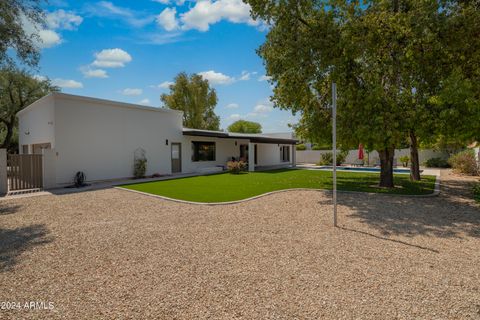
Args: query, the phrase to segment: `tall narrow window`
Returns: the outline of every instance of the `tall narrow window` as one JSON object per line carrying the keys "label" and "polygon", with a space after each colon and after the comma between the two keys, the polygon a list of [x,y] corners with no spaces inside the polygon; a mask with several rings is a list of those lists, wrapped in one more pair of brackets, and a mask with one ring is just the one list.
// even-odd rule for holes
{"label": "tall narrow window", "polygon": [[281,162],[289,162],[290,160],[290,147],[288,146],[281,146],[280,149],[280,154]]}
{"label": "tall narrow window", "polygon": [[216,157],[215,142],[201,142],[195,141],[193,142],[192,143],[192,161],[196,162],[201,161],[215,161]]}

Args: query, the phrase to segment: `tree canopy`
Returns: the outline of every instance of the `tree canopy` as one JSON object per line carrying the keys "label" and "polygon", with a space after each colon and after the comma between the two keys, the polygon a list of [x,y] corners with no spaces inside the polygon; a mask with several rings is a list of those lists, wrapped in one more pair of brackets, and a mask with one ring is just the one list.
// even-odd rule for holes
{"label": "tree canopy", "polygon": [[51,85],[50,80],[41,80],[34,77],[28,72],[23,70],[19,70],[12,67],[0,69],[0,128],[2,139],[0,148],[6,148],[11,150],[15,147],[12,143],[15,139],[14,135],[16,131],[17,121],[16,114],[21,110],[40,98],[54,91],[60,91],[57,87]]}
{"label": "tree canopy", "polygon": [[231,132],[244,133],[261,133],[262,131],[262,127],[260,123],[243,120],[237,120],[229,126],[228,125],[227,131]]}
{"label": "tree canopy", "polygon": [[[340,0],[301,0],[282,2],[271,0],[245,0],[251,5],[254,18],[265,19],[271,26],[265,42],[258,51],[274,84],[273,100],[276,106],[301,113],[301,119],[297,130],[307,139],[318,142],[327,141],[331,138],[331,83],[336,82],[338,87],[337,136],[341,148],[353,147],[361,143],[368,149],[379,151],[382,168],[380,186],[393,187],[393,159],[395,147],[410,139],[410,132],[423,138],[440,133],[448,134],[449,128],[463,126],[463,130],[471,135],[475,131],[470,117],[478,115],[478,93],[472,80],[479,75],[479,8],[475,1],[389,0],[352,1]],[[463,115],[461,110],[469,111]]]}
{"label": "tree canopy", "polygon": [[215,114],[214,109],[217,103],[217,97],[215,89],[210,88],[208,80],[202,78],[202,76],[195,74],[189,76],[184,72],[177,74],[172,85],[170,85],[170,94],[161,94],[161,100],[168,108],[183,111],[183,125],[189,128],[211,130],[219,130],[220,118]]}
{"label": "tree canopy", "polygon": [[40,41],[39,37],[36,33],[30,34],[25,30],[24,23],[30,23],[35,26],[44,24],[44,14],[41,5],[44,1],[42,0],[2,0],[0,3],[0,66],[7,64],[13,64],[13,60],[8,53],[10,49],[14,50],[18,59],[29,66],[37,66],[39,59],[41,49],[35,44]]}

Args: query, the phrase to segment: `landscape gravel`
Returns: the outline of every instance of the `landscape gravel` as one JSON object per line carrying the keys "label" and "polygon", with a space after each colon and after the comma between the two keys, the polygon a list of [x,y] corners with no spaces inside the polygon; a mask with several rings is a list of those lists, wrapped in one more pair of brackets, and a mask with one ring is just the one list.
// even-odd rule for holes
{"label": "landscape gravel", "polygon": [[[330,194],[320,191],[293,191],[275,194],[243,203],[220,206],[183,204],[116,189],[108,189],[61,195],[50,195],[0,201],[0,303],[19,302],[22,306],[13,310],[0,309],[0,319],[460,319],[480,319],[480,207],[471,199],[470,186],[474,179],[462,177],[443,171],[440,197],[414,198],[366,194],[339,194],[339,228],[333,228]],[[36,308],[25,308],[25,302],[37,302]],[[44,307],[52,302],[53,308]]]}

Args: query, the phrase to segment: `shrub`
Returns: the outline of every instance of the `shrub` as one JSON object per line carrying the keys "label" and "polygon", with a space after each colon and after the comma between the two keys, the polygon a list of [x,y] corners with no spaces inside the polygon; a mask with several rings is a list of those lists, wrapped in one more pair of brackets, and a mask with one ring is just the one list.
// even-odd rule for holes
{"label": "shrub", "polygon": [[430,158],[424,162],[424,164],[426,167],[435,168],[446,168],[450,167],[450,166],[447,160],[440,158]]}
{"label": "shrub", "polygon": [[407,155],[403,156],[402,155],[399,159],[403,166],[404,167],[408,167],[410,161],[410,157]]}
{"label": "shrub", "polygon": [[328,145],[323,145],[315,144],[312,146],[312,150],[331,150],[332,148],[332,147]]}
{"label": "shrub", "polygon": [[[322,165],[332,165],[333,163],[333,154],[332,152],[322,153],[321,158],[319,164]],[[341,165],[345,160],[348,153],[348,151],[340,151],[337,155],[336,163],[337,165]]]}
{"label": "shrub", "polygon": [[306,148],[305,144],[299,144],[296,146],[296,150],[302,151],[307,149]]}
{"label": "shrub", "polygon": [[476,183],[473,188],[473,193],[474,199],[478,202],[480,202],[480,183]]}
{"label": "shrub", "polygon": [[135,159],[134,164],[134,177],[137,178],[141,178],[145,177],[147,161],[146,159]]}
{"label": "shrub", "polygon": [[246,170],[247,169],[247,165],[245,162],[241,161],[231,161],[227,162],[227,168],[229,172],[234,174],[238,174],[241,172]]}
{"label": "shrub", "polygon": [[453,170],[457,172],[462,174],[473,175],[479,175],[479,170],[478,166],[473,150],[465,150],[451,156],[448,161],[451,166],[452,166]]}

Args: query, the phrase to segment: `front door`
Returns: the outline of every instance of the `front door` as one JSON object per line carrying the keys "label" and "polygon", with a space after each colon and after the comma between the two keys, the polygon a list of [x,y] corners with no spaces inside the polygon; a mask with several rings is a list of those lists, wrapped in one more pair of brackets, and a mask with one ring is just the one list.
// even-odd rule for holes
{"label": "front door", "polygon": [[171,146],[171,159],[172,173],[178,173],[182,171],[181,166],[181,143],[172,143]]}
{"label": "front door", "polygon": [[248,162],[248,144],[241,144],[240,147],[240,161]]}

